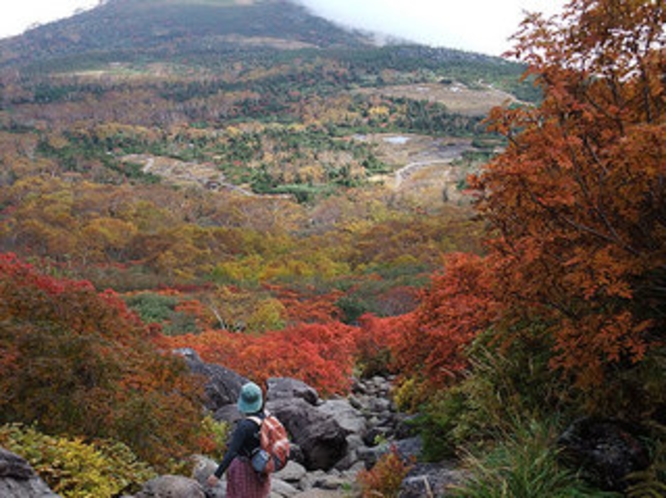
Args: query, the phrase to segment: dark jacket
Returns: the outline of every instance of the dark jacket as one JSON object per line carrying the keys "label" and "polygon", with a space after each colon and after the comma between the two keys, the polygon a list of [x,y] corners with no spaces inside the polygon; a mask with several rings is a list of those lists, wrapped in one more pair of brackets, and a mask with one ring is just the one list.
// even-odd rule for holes
{"label": "dark jacket", "polygon": [[[259,427],[257,423],[247,418],[243,418],[238,422],[224,456],[215,473],[216,477],[220,478],[229,466],[234,458],[239,457],[251,458],[252,454],[260,446],[259,431]],[[263,412],[250,415],[254,417],[258,417],[263,420],[265,416]]]}

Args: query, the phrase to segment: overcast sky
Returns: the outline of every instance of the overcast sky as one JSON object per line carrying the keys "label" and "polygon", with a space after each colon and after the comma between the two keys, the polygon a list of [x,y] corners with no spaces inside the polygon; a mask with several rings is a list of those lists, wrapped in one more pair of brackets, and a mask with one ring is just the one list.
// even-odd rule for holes
{"label": "overcast sky", "polygon": [[[499,55],[511,46],[507,39],[516,31],[525,11],[552,14],[559,12],[566,0],[298,0],[319,15],[353,27],[377,31],[431,45]],[[100,0],[12,0],[10,5],[3,6],[0,18],[0,38],[19,34],[32,25],[38,23],[42,24],[71,15],[79,9],[86,9],[98,4]]]}

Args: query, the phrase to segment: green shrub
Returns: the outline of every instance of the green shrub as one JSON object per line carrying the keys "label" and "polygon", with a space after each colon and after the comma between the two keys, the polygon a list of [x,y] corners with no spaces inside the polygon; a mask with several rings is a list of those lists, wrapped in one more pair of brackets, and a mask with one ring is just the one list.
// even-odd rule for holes
{"label": "green shrub", "polygon": [[215,460],[221,460],[227,448],[227,442],[229,438],[231,427],[228,423],[217,421],[210,415],[206,415],[202,420],[202,428],[203,432],[207,437],[207,445],[203,449],[208,456]]}
{"label": "green shrub", "polygon": [[648,445],[651,451],[651,465],[645,470],[640,472],[636,472],[628,476],[629,485],[626,494],[629,498],[658,498],[666,496],[666,426],[656,423],[649,424],[650,434]]}
{"label": "green shrub", "polygon": [[125,298],[127,305],[138,314],[145,323],[160,323],[166,321],[171,320],[175,312],[175,308],[179,302],[177,297],[171,296],[167,296],[151,293],[141,293]]}
{"label": "green shrub", "polygon": [[464,414],[465,406],[465,395],[459,390],[455,388],[448,391],[436,394],[417,417],[414,421],[415,426],[421,435],[423,442],[423,459],[427,461],[439,461],[448,457],[452,457],[456,454],[459,441],[455,436],[455,430]]}
{"label": "green shrub", "polygon": [[145,482],[157,475],[149,465],[140,461],[126,445],[113,441],[104,441],[93,444],[85,443],[82,439],[49,436],[39,432],[35,429],[18,424],[8,424],[0,427],[0,446],[5,448],[25,458],[52,490],[65,498],[105,498],[138,491]]}
{"label": "green shrub", "polygon": [[162,325],[164,333],[168,335],[174,335],[199,332],[194,317],[182,312],[175,311],[180,301],[177,297],[144,292],[125,298],[127,305],[138,314],[144,323],[158,323]]}
{"label": "green shrub", "polygon": [[537,422],[532,420],[524,422],[514,420],[512,429],[501,434],[495,447],[490,451],[480,456],[468,454],[465,463],[470,472],[470,477],[462,484],[454,489],[451,496],[458,498],[533,498],[537,497],[560,498],[585,497],[620,497],[620,495],[590,489],[570,471],[561,467],[558,462],[558,455],[556,447],[557,425],[551,422]]}
{"label": "green shrub", "polygon": [[425,454],[428,459],[435,460],[452,454],[461,446],[481,448],[493,441],[497,433],[512,429],[512,420],[521,419],[545,420],[553,413],[560,413],[562,418],[567,418],[567,405],[560,400],[567,391],[567,387],[557,373],[551,371],[548,364],[551,355],[549,347],[540,341],[538,325],[521,331],[523,338],[502,350],[489,340],[489,335],[483,334],[473,343],[468,352],[471,367],[461,382],[430,397],[428,402],[420,408],[421,415],[417,420],[417,426],[423,436]]}

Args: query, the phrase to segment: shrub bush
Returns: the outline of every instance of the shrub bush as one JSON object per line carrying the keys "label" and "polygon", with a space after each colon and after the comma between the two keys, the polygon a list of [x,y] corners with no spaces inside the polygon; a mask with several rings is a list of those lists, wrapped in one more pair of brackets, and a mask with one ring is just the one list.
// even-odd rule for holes
{"label": "shrub bush", "polygon": [[82,435],[89,439],[112,439],[124,442],[143,459],[154,465],[168,465],[171,460],[195,451],[200,429],[202,388],[200,379],[193,377],[182,358],[158,351],[150,341],[154,332],[138,319],[113,292],[97,293],[89,283],[59,279],[44,275],[10,255],[0,255],[0,393],[0,423],[34,423],[44,433]]}
{"label": "shrub bush", "polygon": [[472,476],[464,483],[454,489],[451,496],[458,498],[531,498],[538,497],[561,498],[584,497],[619,497],[619,495],[591,489],[577,479],[573,473],[562,468],[558,463],[556,445],[557,429],[553,422],[515,421],[513,427],[500,435],[498,444],[489,452],[479,457],[469,454],[465,460]]}
{"label": "shrub bush", "polygon": [[389,452],[382,456],[371,470],[361,470],[358,474],[357,479],[360,484],[363,498],[374,498],[378,497],[387,498],[398,498],[402,482],[412,468],[412,463],[403,459],[399,454],[396,447],[392,446]]}
{"label": "shrub bush", "polygon": [[138,491],[145,482],[156,476],[155,471],[147,464],[139,460],[127,446],[119,442],[105,441],[89,444],[78,438],[53,437],[42,433],[33,428],[19,424],[8,424],[0,427],[0,445],[15,453],[24,457],[52,490],[65,498],[108,498]]}
{"label": "shrub bush", "polygon": [[566,383],[549,368],[550,349],[541,337],[539,324],[515,331],[522,339],[504,347],[499,347],[489,332],[480,334],[466,351],[470,365],[462,382],[431,395],[420,408],[421,415],[416,421],[424,439],[424,449],[428,459],[436,459],[455,453],[456,449],[463,446],[481,448],[492,442],[498,432],[508,431],[512,428],[513,420],[526,419],[545,420],[553,413],[559,413],[563,419],[573,416],[568,413],[570,409],[566,399],[573,396],[568,390]]}

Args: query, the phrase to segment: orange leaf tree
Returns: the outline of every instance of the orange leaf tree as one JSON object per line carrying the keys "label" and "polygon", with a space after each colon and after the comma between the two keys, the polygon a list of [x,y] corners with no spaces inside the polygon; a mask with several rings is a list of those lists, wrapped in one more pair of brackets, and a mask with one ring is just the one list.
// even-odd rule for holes
{"label": "orange leaf tree", "polygon": [[89,283],[57,279],[40,273],[12,255],[0,255],[0,422],[36,423],[46,433],[82,436],[92,439],[110,438],[125,442],[141,457],[158,465],[195,450],[200,418],[200,389],[188,373],[182,358],[158,353],[150,341],[151,331],[128,311],[123,301],[111,292],[98,294]]}
{"label": "orange leaf tree", "polygon": [[496,268],[505,319],[514,324],[526,319],[545,323],[555,346],[552,366],[572,376],[578,386],[598,386],[612,370],[636,365],[651,346],[662,344],[666,270],[666,79],[665,9],[662,1],[572,0],[561,16],[546,20],[538,15],[528,16],[516,38],[515,56],[525,62],[545,95],[540,106],[493,110],[490,119],[493,129],[508,136],[509,146],[475,180],[485,193],[478,207],[496,230],[489,243],[491,264]]}
{"label": "orange leaf tree", "polygon": [[430,287],[424,292],[420,306],[413,312],[387,323],[395,329],[387,334],[387,341],[391,346],[394,365],[403,375],[413,378],[425,387],[441,386],[458,379],[468,365],[465,349],[481,331],[489,327],[496,317],[497,305],[492,291],[494,278],[483,257],[463,253],[452,253],[445,258],[443,271],[433,277]]}
{"label": "orange leaf tree", "polygon": [[190,347],[196,350],[205,361],[220,364],[260,383],[264,382],[271,377],[292,377],[302,380],[326,395],[345,392],[350,388],[358,330],[355,328],[336,321],[330,321],[326,323],[304,323],[288,327],[282,330],[265,332],[261,334],[237,333],[220,330],[209,330],[197,335],[189,334],[170,337],[164,336],[155,339],[160,344],[167,348]]}

